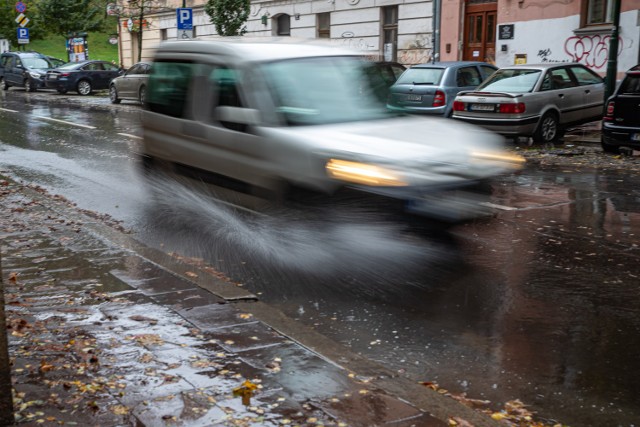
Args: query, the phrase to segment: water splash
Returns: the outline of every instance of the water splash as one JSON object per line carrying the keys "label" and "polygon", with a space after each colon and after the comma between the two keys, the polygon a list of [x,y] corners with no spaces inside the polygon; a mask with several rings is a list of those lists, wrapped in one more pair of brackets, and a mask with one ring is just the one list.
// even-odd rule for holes
{"label": "water splash", "polygon": [[[274,204],[257,212],[235,207],[217,198],[213,188],[202,183],[182,182],[162,176],[153,176],[147,181],[154,192],[154,208],[162,226],[183,234],[180,238],[189,240],[191,248],[218,258],[241,260],[249,268],[269,269],[283,275],[284,271],[303,273],[326,279],[328,277],[355,278],[360,282],[380,282],[382,278],[396,279],[413,271],[422,271],[426,265],[431,265],[443,255],[441,248],[426,240],[407,234],[405,225],[387,221],[365,207],[349,206],[343,203],[321,208],[292,208]],[[404,282],[415,285],[418,281]]]}

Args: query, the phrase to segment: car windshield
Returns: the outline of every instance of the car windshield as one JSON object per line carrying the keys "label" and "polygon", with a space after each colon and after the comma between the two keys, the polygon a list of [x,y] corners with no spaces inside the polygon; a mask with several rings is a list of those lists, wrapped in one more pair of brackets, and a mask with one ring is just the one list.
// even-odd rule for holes
{"label": "car windshield", "polygon": [[435,85],[439,84],[441,78],[444,73],[444,69],[440,68],[410,68],[405,71],[398,79],[396,83],[399,84],[406,84]]}
{"label": "car windshield", "polygon": [[26,68],[35,69],[41,69],[50,68],[51,66],[49,62],[44,58],[36,57],[29,57],[25,58],[22,58],[22,62],[23,64]]}
{"label": "car windshield", "polygon": [[386,83],[374,73],[368,73],[365,61],[357,57],[321,57],[286,60],[264,64],[261,68],[265,77],[267,85],[275,100],[277,112],[283,114],[289,125],[311,125],[378,119],[394,115],[386,109],[384,97],[380,96],[380,88],[386,89]]}
{"label": "car windshield", "polygon": [[477,91],[492,92],[523,93],[532,92],[542,72],[540,70],[524,69],[502,69],[493,74],[488,80],[478,87]]}
{"label": "car windshield", "polygon": [[640,95],[640,72],[636,73],[628,74],[621,84],[619,91],[620,94]]}
{"label": "car windshield", "polygon": [[83,65],[83,63],[70,62],[68,63],[67,63],[58,67],[58,69],[76,69]]}

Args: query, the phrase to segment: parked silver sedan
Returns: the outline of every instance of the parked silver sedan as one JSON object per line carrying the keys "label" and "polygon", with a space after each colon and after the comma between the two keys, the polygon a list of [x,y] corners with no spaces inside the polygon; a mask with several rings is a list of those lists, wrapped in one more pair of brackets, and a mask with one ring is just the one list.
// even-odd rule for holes
{"label": "parked silver sedan", "polygon": [[125,72],[125,74],[113,80],[109,87],[109,94],[111,102],[115,104],[120,103],[122,99],[130,99],[137,100],[141,103],[145,102],[147,83],[152,64],[151,62],[140,62],[135,64]]}
{"label": "parked silver sedan", "polygon": [[516,137],[521,136],[532,137],[535,142],[548,143],[557,140],[567,127],[601,119],[603,111],[604,97],[604,81],[600,76],[583,65],[576,63],[555,63],[535,65],[521,65],[501,68],[475,90],[460,93],[455,99],[453,109],[453,118],[481,126],[506,136]]}

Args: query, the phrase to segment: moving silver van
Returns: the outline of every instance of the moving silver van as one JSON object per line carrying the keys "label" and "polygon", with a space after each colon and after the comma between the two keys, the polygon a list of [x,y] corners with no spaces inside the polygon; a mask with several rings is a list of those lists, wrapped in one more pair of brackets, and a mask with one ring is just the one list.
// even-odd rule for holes
{"label": "moving silver van", "polygon": [[296,42],[266,38],[217,39],[213,41],[187,41],[165,42],[157,50],[147,92],[142,155],[146,166],[168,165],[208,172],[252,193],[285,195],[293,189],[332,195],[347,189],[401,203],[408,212],[449,220],[463,219],[487,213],[482,203],[489,195],[476,192],[489,178],[518,169],[522,163],[522,158],[504,152],[502,137],[478,127],[443,119],[406,116],[386,109],[386,84],[366,69],[375,65],[358,53],[315,41]]}

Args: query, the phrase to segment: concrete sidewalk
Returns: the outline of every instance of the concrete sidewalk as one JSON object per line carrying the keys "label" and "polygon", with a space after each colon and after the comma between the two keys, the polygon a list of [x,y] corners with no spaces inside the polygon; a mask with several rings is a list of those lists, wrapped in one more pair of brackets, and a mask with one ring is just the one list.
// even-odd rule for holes
{"label": "concrete sidewalk", "polygon": [[263,426],[293,425],[316,426],[439,426],[454,425],[497,426],[491,418],[429,388],[402,377],[355,354],[282,315],[239,286],[222,281],[206,267],[198,268],[145,246],[86,211],[82,213],[71,204],[38,188],[27,187],[0,176],[0,246],[6,305],[16,420],[22,425],[179,426],[213,426],[222,425]]}

